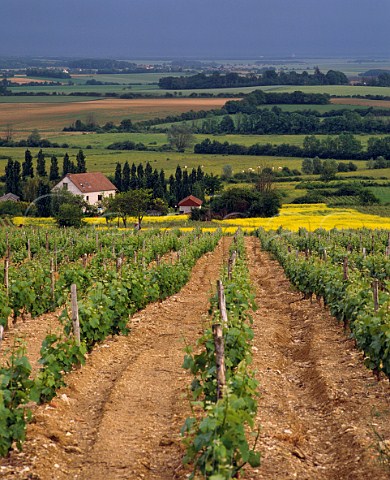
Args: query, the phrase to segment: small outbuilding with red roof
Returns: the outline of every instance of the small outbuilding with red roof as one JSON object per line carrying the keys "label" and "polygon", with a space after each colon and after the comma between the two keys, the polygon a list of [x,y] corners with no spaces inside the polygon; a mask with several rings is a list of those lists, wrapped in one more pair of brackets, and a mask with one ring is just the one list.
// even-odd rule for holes
{"label": "small outbuilding with red roof", "polygon": [[196,197],[192,195],[189,195],[182,200],[178,203],[179,209],[179,213],[185,214],[190,213],[192,209],[200,209],[203,202],[203,201]]}

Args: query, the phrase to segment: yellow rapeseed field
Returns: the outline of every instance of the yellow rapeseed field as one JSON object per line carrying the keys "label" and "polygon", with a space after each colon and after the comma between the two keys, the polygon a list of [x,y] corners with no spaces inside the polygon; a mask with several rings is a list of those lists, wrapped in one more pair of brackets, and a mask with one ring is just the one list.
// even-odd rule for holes
{"label": "yellow rapeseed field", "polygon": [[[334,228],[341,229],[356,229],[360,228],[377,229],[390,229],[390,218],[361,213],[351,208],[330,208],[323,204],[308,204],[304,205],[284,205],[277,216],[269,218],[242,218],[211,221],[215,228],[209,225],[202,229],[212,231],[219,227],[227,234],[234,233],[238,227],[246,232],[250,232],[260,227],[270,230],[282,227],[296,232],[301,226],[311,231],[322,228],[329,230]],[[181,228],[184,232],[193,229],[188,215],[170,215],[168,216],[144,216],[143,221],[144,227]],[[55,225],[53,218],[14,217],[13,221],[15,225]],[[99,227],[117,226],[117,219],[110,219],[109,225],[104,217],[93,217],[84,219],[85,223]],[[133,228],[137,221],[136,217],[128,217],[128,228]]]}
{"label": "yellow rapeseed field", "polygon": [[297,231],[301,226],[311,231],[321,227],[327,230],[335,228],[340,229],[356,229],[360,228],[377,229],[390,229],[390,218],[387,218],[374,215],[364,214],[349,208],[330,208],[323,204],[308,204],[306,205],[284,205],[278,216],[270,218],[241,218],[232,220],[232,219],[214,222],[223,228],[224,225],[245,227],[247,229],[255,229],[261,227],[267,230],[274,230],[281,226],[286,229]]}

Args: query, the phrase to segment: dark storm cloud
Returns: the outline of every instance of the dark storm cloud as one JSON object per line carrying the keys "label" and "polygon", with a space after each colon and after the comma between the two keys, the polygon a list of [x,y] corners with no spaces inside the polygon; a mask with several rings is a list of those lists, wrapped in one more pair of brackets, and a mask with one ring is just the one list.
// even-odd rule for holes
{"label": "dark storm cloud", "polygon": [[389,55],[390,43],[387,31],[390,18],[390,1],[384,0],[152,0],[0,0],[0,55],[48,55],[133,57],[148,56],[183,56],[220,57],[277,55]]}

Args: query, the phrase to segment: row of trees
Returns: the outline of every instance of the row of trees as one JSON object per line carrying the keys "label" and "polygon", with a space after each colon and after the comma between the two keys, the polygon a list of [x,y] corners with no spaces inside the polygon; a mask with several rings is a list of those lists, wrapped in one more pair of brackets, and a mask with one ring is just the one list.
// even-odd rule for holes
{"label": "row of trees", "polygon": [[277,107],[270,109],[261,109],[252,114],[238,114],[234,117],[227,115],[220,117],[213,117],[205,119],[199,126],[195,125],[193,129],[196,133],[217,134],[255,134],[259,135],[266,134],[338,134],[342,132],[347,133],[390,133],[390,122],[382,119],[373,114],[365,115],[350,111],[346,111],[341,115],[336,110],[334,115],[321,116],[318,112],[311,110],[300,112],[287,112]]}
{"label": "row of trees", "polygon": [[335,179],[338,172],[357,171],[357,166],[353,162],[345,163],[338,163],[332,159],[326,159],[322,161],[319,157],[312,158],[305,158],[302,162],[302,172],[305,174],[316,174],[320,175],[320,180],[325,181],[329,181]]}
{"label": "row of trees", "polygon": [[18,160],[9,159],[5,168],[5,174],[4,178],[6,189],[6,193],[12,193],[19,196],[24,200],[33,201],[32,192],[39,196],[40,190],[43,184],[47,186],[50,192],[51,185],[57,181],[68,173],[84,173],[87,171],[86,162],[86,157],[81,149],[76,156],[76,162],[70,159],[69,155],[65,153],[62,166],[62,173],[61,177],[57,157],[51,154],[49,171],[47,171],[46,164],[46,157],[41,148],[37,154],[36,168],[34,168],[33,154],[27,149],[24,156],[24,160],[21,164]]}
{"label": "row of trees", "polygon": [[321,139],[313,135],[305,137],[302,147],[285,143],[277,145],[268,143],[264,144],[255,144],[251,146],[247,146],[225,142],[212,141],[208,138],[194,146],[194,152],[198,154],[248,155],[259,156],[313,157],[343,159],[366,160],[382,156],[386,159],[390,159],[390,136],[379,138],[372,137],[368,139],[367,146],[364,150],[362,143],[355,137],[351,134],[345,133],[337,136],[329,136]]}
{"label": "row of trees", "polygon": [[378,76],[364,77],[362,79],[367,85],[372,86],[386,87],[390,86],[390,73],[386,72],[382,72],[377,75]]}
{"label": "row of trees", "polygon": [[339,71],[329,70],[325,75],[317,67],[314,73],[310,74],[305,71],[300,74],[294,71],[287,72],[283,71],[267,70],[263,73],[258,75],[252,74],[242,75],[235,72],[223,74],[217,72],[209,75],[201,73],[192,76],[170,77],[162,77],[159,81],[159,88],[163,89],[172,90],[214,88],[230,88],[272,85],[339,85],[348,84],[348,79],[345,74]]}

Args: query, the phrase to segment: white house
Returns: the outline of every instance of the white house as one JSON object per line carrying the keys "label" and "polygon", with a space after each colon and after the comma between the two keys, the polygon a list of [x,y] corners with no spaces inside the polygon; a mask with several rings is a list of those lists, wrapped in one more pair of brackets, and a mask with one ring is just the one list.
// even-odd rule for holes
{"label": "white house", "polygon": [[192,208],[193,209],[200,209],[203,201],[192,195],[189,195],[182,200],[178,203],[179,209],[179,213],[184,214],[191,213]]}
{"label": "white house", "polygon": [[53,190],[57,190],[61,189],[69,191],[73,194],[82,196],[85,201],[92,205],[97,205],[106,197],[114,196],[116,192],[116,188],[109,179],[99,172],[89,173],[67,174],[58,184],[53,187]]}

